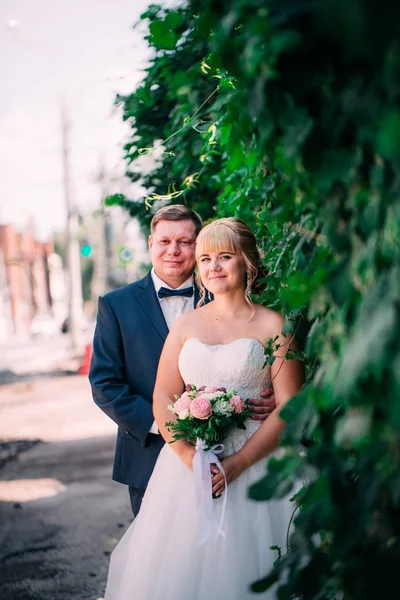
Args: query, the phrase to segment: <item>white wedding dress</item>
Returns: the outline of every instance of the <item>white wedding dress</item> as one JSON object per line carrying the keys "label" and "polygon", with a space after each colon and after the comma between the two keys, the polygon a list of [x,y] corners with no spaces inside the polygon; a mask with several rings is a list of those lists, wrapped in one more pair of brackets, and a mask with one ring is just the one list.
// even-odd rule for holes
{"label": "white wedding dress", "polygon": [[[160,454],[145,494],[140,512],[112,553],[105,600],[222,600],[275,599],[273,590],[260,594],[251,593],[249,585],[269,573],[277,554],[269,548],[276,545],[286,552],[286,536],[288,525],[294,506],[288,499],[268,502],[254,502],[247,497],[250,484],[261,479],[266,474],[266,461],[262,460],[247,470],[229,486],[224,523],[225,537],[199,545],[201,516],[196,506],[193,475],[167,443]],[[227,390],[234,389],[244,398],[258,398],[261,390],[270,379],[269,367],[262,369],[265,359],[263,346],[256,339],[242,338],[225,345],[208,345],[194,337],[185,342],[179,357],[179,368],[184,381],[199,386],[225,386]],[[224,457],[239,450],[259,426],[258,422],[249,420],[245,430],[234,429],[224,442]],[[217,515],[222,506],[222,497],[213,502]]]}

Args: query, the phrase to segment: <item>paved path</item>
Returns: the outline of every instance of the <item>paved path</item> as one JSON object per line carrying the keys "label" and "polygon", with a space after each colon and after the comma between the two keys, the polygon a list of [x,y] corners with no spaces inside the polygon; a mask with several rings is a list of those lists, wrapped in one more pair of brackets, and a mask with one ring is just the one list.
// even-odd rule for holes
{"label": "paved path", "polygon": [[[0,600],[97,600],[103,596],[110,552],[132,520],[126,487],[112,482],[111,473],[116,427],[92,402],[88,383],[85,377],[73,376],[9,385],[0,388],[0,440],[14,450],[14,458],[7,461],[0,472]],[[16,447],[22,444],[20,453]]]}
{"label": "paved path", "polygon": [[70,370],[73,363],[72,359],[73,355],[68,337],[60,333],[60,334],[49,337],[33,339],[24,341],[13,340],[6,344],[0,344],[0,384],[17,382],[17,381],[27,377],[31,380],[40,378],[43,374],[48,376],[56,371]]}

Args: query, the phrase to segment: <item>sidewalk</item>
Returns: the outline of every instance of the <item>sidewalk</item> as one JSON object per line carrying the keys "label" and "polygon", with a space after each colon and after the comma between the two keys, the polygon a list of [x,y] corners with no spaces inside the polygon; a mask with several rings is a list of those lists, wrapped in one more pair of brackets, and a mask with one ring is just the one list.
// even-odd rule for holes
{"label": "sidewalk", "polygon": [[0,440],[14,450],[19,445],[22,452],[15,451],[13,456],[0,470],[0,560],[2,567],[0,578],[1,600],[99,600],[103,597],[110,553],[132,520],[127,488],[112,481],[111,476],[115,442],[116,426],[93,403],[87,378],[83,376],[70,376],[10,385],[0,387]]}
{"label": "sidewalk", "polygon": [[92,400],[90,385],[86,376],[72,375],[10,384],[0,387],[0,440],[41,440],[47,442],[111,435],[116,433],[116,426],[109,418],[105,416]]}
{"label": "sidewalk", "polygon": [[29,339],[22,342],[17,340],[0,346],[0,385],[3,385],[25,381],[34,381],[63,374],[69,375],[77,372],[83,350],[75,355],[71,350],[69,338],[60,334],[50,338]]}

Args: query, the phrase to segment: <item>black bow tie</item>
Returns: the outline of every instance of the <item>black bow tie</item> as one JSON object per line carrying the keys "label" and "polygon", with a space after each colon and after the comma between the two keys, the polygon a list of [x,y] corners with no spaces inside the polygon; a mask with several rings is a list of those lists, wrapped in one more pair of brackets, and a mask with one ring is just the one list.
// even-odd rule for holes
{"label": "black bow tie", "polygon": [[193,288],[192,286],[187,288],[181,289],[176,289],[176,290],[163,287],[160,288],[157,295],[159,299],[163,299],[163,298],[180,296],[187,297],[192,297],[193,295]]}

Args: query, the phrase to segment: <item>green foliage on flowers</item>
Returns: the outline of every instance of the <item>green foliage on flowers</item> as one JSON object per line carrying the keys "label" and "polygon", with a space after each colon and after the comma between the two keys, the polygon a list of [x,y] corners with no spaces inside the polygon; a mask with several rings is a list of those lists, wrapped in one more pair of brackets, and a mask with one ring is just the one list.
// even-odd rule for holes
{"label": "green foliage on flowers", "polygon": [[[255,231],[269,271],[268,286],[260,301],[285,313],[285,333],[289,340],[295,331],[307,356],[307,384],[283,411],[288,424],[284,439],[287,450],[284,458],[270,462],[267,475],[249,491],[254,498],[263,500],[287,494],[298,477],[309,480],[295,520],[296,529],[290,540],[290,552],[282,556],[271,573],[254,587],[259,591],[277,582],[279,600],[301,597],[305,600],[384,600],[398,596],[397,570],[400,558],[400,54],[400,6],[388,0],[236,0],[227,2],[189,0],[187,6],[171,11],[152,6],[143,17],[149,21],[149,40],[155,55],[141,87],[131,95],[119,99],[126,119],[132,120],[133,138],[126,148],[131,178],[143,181],[148,192],[147,206],[158,206],[160,202],[186,202],[206,217],[234,215],[245,219]],[[142,176],[140,148],[152,148],[165,139],[164,154],[156,156],[146,175]],[[145,224],[152,213],[143,202],[118,199]],[[312,440],[304,455],[298,455],[298,446],[303,439]]]}
{"label": "green foliage on flowers", "polygon": [[[205,442],[205,447],[209,450],[213,445],[221,443],[232,429],[246,429],[245,423],[251,416],[251,411],[246,403],[243,403],[242,412],[238,413],[235,411],[233,405],[228,401],[237,393],[233,390],[226,392],[220,390],[211,394],[206,394],[202,397],[209,398],[212,409],[212,414],[206,418],[198,418],[193,416],[189,410],[183,411],[183,415],[176,412],[172,404],[167,408],[176,416],[175,420],[166,423],[168,429],[173,435],[174,441],[183,440],[187,441],[195,446],[199,439]],[[190,384],[191,391],[188,396],[193,400],[197,396],[203,396],[202,387],[198,391],[195,385]],[[179,400],[179,396],[175,396],[175,401]]]}

